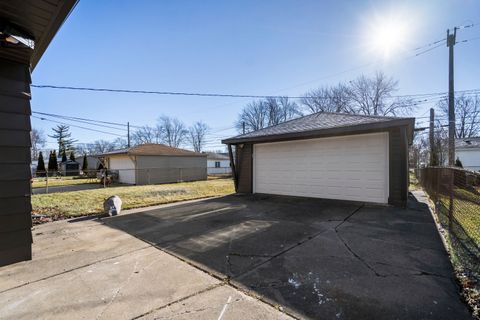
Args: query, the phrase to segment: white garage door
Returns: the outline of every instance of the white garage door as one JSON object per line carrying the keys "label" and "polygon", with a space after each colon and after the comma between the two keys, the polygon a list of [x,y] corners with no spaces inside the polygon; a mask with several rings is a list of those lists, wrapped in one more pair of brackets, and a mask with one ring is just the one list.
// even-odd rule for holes
{"label": "white garage door", "polygon": [[388,133],[376,133],[370,134],[272,143],[258,144],[254,145],[253,192],[259,193],[287,195],[384,203],[388,203]]}

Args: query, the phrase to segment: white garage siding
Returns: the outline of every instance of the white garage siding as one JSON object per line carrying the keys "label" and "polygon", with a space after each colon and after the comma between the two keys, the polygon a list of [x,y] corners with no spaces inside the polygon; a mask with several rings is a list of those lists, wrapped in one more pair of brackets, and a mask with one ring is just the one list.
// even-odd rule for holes
{"label": "white garage siding", "polygon": [[132,184],[136,184],[135,165],[132,159],[126,155],[120,155],[118,156],[111,156],[109,159],[109,169],[115,170],[119,170],[119,182],[121,183]]}
{"label": "white garage siding", "polygon": [[294,141],[256,144],[255,143],[253,155],[253,193],[260,193],[312,197],[372,202],[377,203],[387,203],[389,193],[388,140],[388,132]]}

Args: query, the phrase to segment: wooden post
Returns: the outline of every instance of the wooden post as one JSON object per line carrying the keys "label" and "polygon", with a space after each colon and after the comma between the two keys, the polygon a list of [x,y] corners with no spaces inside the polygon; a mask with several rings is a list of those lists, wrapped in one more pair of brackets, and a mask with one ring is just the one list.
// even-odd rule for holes
{"label": "wooden post", "polygon": [[238,178],[235,166],[235,163],[233,155],[232,148],[231,144],[228,144],[228,149],[230,161],[230,165],[232,170],[232,174],[234,178],[234,181],[235,191],[239,190],[238,189]]}

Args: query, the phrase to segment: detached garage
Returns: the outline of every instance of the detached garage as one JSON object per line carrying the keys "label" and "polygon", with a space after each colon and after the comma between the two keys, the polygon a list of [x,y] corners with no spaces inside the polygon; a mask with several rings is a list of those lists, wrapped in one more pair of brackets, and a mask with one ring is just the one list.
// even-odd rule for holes
{"label": "detached garage", "polygon": [[236,191],[240,193],[258,193],[345,200],[406,206],[408,191],[408,145],[412,143],[414,123],[414,118],[401,118],[357,115],[336,113],[317,113],[221,141],[228,145],[233,165]]}
{"label": "detached garage", "polygon": [[173,147],[161,144],[144,144],[125,149],[112,151],[99,156],[102,159],[105,166],[109,171],[118,173],[118,182],[128,184],[142,185],[205,180],[207,179],[207,155]]}

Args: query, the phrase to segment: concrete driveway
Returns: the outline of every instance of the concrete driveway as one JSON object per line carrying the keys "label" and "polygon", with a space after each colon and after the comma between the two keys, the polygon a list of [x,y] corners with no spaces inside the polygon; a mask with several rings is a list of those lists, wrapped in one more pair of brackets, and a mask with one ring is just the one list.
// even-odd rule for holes
{"label": "concrete driveway", "polygon": [[57,222],[37,228],[35,257],[33,261],[0,269],[0,317],[27,318],[31,317],[106,318],[134,318],[139,317],[167,319],[173,318],[226,319],[273,319],[293,317],[323,319],[471,319],[470,314],[460,299],[449,261],[426,205],[411,200],[409,209],[363,205],[359,203],[283,197],[228,196],[136,212],[99,221]]}
{"label": "concrete driveway", "polygon": [[[97,183],[94,183],[90,184],[80,184],[76,185],[56,186],[50,186],[48,189],[48,193],[68,192],[77,191],[88,190],[95,189],[104,188],[101,184]],[[45,194],[47,190],[45,187],[40,187],[36,188],[32,188],[32,194]]]}

